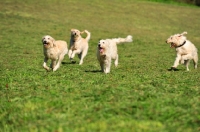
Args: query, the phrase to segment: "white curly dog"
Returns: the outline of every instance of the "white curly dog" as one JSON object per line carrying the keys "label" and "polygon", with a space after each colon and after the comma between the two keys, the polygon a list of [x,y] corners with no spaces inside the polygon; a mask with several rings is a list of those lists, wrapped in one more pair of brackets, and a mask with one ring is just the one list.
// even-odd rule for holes
{"label": "white curly dog", "polygon": [[189,71],[189,68],[188,68],[190,60],[193,60],[194,64],[194,67],[196,70],[198,61],[198,56],[197,49],[193,43],[186,39],[187,38],[183,35],[187,34],[187,32],[184,32],[180,34],[176,34],[171,36],[167,39],[166,43],[170,44],[171,49],[172,48],[174,47],[176,51],[177,55],[173,66],[172,65],[171,70],[175,70],[179,64],[180,61],[181,64],[185,64],[186,66],[187,71]]}
{"label": "white curly dog", "polygon": [[132,37],[133,36],[129,35],[125,38],[116,38],[110,39],[100,40],[97,47],[97,58],[100,64],[102,72],[107,73],[111,72],[110,71],[111,64],[111,60],[114,59],[115,61],[114,63],[117,68],[118,62],[118,57],[117,44],[123,43],[126,42],[132,42],[133,40],[132,41]]}

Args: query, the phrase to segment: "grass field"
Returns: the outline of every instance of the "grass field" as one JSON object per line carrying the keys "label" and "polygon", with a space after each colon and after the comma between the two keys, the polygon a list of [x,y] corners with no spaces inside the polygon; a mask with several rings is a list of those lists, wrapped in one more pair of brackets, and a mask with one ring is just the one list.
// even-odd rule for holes
{"label": "grass field", "polygon": [[[171,49],[164,41],[171,35],[177,33],[188,32],[187,38],[193,42],[199,50],[200,48],[200,8],[193,6],[184,6],[143,1],[125,0],[100,0],[75,0],[71,1],[61,0],[58,1],[54,0],[26,0],[28,1],[20,0],[16,1],[12,0],[0,1],[0,15],[1,19],[0,24],[0,62],[1,66],[0,71],[0,131],[5,132],[24,132],[28,131],[33,132],[66,132],[70,131],[77,132],[93,132],[97,131],[104,132],[195,132],[200,131],[200,68],[194,69],[191,61],[189,73],[187,72],[185,66],[181,65],[178,67],[179,71],[171,72],[166,70],[172,66],[176,55],[174,49]],[[42,68],[43,60],[43,50],[41,40],[42,36],[48,34],[57,39],[65,40],[69,43],[71,28],[76,28],[82,30],[86,29],[91,32],[90,48],[82,66],[73,63],[71,65],[67,55],[57,72],[47,72]],[[123,44],[118,46],[119,56],[119,65],[116,69],[112,64],[110,75],[99,72],[100,68],[96,58],[96,47],[99,39],[121,37],[125,37],[130,34],[133,35],[133,43]],[[79,61],[76,55],[77,62]]]}

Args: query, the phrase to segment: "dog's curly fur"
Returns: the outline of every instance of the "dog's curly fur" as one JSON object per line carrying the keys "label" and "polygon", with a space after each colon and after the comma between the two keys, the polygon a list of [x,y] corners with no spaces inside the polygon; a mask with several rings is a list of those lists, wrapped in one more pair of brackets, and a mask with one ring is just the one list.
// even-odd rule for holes
{"label": "dog's curly fur", "polygon": [[[72,61],[76,53],[77,55],[78,53],[78,56],[80,60],[79,65],[83,64],[83,60],[84,58],[87,54],[89,46],[88,43],[90,39],[90,35],[91,36],[89,31],[85,30],[82,32],[78,31],[80,30],[75,29],[71,29],[71,33],[70,46],[69,52],[68,54],[71,61]],[[81,33],[82,34],[85,33],[87,34],[87,37],[85,39],[81,37]]]}
{"label": "dog's curly fur", "polygon": [[175,48],[176,50],[177,55],[173,66],[172,65],[172,69],[176,69],[179,64],[180,61],[182,63],[180,64],[185,64],[186,66],[187,71],[189,71],[188,65],[189,65],[190,60],[193,60],[194,64],[194,68],[197,68],[198,58],[198,56],[197,49],[193,43],[186,39],[187,38],[183,35],[187,34],[187,32],[184,32],[180,34],[176,34],[169,37],[166,41],[166,43],[170,44],[171,49],[172,48]]}
{"label": "dog's curly fur", "polygon": [[118,44],[126,42],[132,42],[132,37],[133,36],[129,35],[125,38],[116,38],[110,39],[100,40],[97,47],[97,58],[100,64],[102,72],[107,73],[111,72],[110,71],[111,64],[111,60],[113,59],[116,61],[114,62],[116,67],[117,67],[118,63],[118,57],[117,44]]}
{"label": "dog's curly fur", "polygon": [[[48,71],[51,69],[47,66],[47,63],[48,59],[51,59],[51,63],[50,67],[55,71],[60,67],[61,62],[64,58],[64,57],[67,53],[68,52],[67,43],[65,41],[59,40],[56,41],[55,39],[48,35],[47,35],[43,37],[42,40],[43,45],[44,59],[43,67]],[[56,62],[57,60],[57,64]]]}

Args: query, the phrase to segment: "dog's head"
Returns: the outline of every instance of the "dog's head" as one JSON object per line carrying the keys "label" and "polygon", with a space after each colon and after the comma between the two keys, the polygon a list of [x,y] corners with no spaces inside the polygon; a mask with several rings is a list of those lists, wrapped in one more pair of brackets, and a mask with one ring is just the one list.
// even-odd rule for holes
{"label": "dog's head", "polygon": [[81,37],[81,34],[84,33],[84,32],[85,31],[81,32],[77,29],[71,29],[71,37],[76,38]]}
{"label": "dog's head", "polygon": [[55,39],[48,35],[47,35],[43,37],[42,40],[42,41],[44,48],[49,49],[47,48],[51,48],[55,46]]}
{"label": "dog's head", "polygon": [[100,54],[100,55],[104,55],[106,50],[107,45],[106,47],[107,42],[104,40],[100,40],[98,44],[98,47],[97,47]]}
{"label": "dog's head", "polygon": [[175,47],[175,48],[180,46],[181,45],[186,41],[186,37],[184,35],[188,33],[186,32],[184,32],[180,34],[176,34],[169,37],[166,41],[166,43],[170,44],[171,49],[172,48]]}

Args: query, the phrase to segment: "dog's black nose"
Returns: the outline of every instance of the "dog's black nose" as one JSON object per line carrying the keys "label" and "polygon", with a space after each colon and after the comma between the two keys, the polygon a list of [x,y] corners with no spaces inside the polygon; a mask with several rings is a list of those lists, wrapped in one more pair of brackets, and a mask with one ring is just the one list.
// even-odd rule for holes
{"label": "dog's black nose", "polygon": [[99,47],[102,45],[98,44]]}
{"label": "dog's black nose", "polygon": [[73,34],[76,35],[76,33]]}

